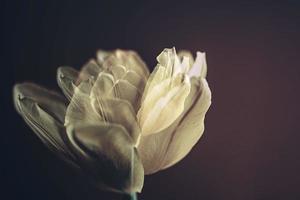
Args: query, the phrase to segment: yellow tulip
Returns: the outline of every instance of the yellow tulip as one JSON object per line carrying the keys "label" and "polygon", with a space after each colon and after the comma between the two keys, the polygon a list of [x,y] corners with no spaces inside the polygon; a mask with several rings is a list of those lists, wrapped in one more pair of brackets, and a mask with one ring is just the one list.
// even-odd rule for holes
{"label": "yellow tulip", "polygon": [[164,50],[157,58],[158,63],[151,75],[147,67],[141,58],[133,51],[118,50],[112,51],[98,51],[96,59],[88,62],[79,72],[71,67],[59,67],[57,73],[57,81],[66,98],[57,93],[31,83],[17,84],[14,88],[14,101],[17,110],[27,123],[47,146],[61,157],[87,174],[97,185],[110,190],[128,193],[140,192],[143,186],[144,174],[150,174],[169,167],[173,165],[186,156],[202,135],[204,130],[204,119],[211,102],[211,93],[206,80],[207,67],[204,53],[198,52],[195,61],[189,51],[182,51],[177,54],[175,48]]}

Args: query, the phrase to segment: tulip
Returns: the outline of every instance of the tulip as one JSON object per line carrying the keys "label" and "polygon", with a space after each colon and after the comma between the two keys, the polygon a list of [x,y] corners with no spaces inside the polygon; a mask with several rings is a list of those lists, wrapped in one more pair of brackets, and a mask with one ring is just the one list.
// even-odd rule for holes
{"label": "tulip", "polygon": [[142,190],[144,178],[144,174],[151,174],[170,167],[185,157],[203,134],[205,115],[211,103],[211,93],[206,80],[207,67],[204,53],[198,52],[195,62],[190,52],[182,51],[177,54],[175,48],[164,50],[157,58],[158,64],[150,75],[148,69],[138,54],[133,51],[118,50],[112,51],[98,51],[96,59],[88,62],[79,72],[71,67],[60,67],[57,71],[57,81],[65,97],[57,93],[31,83],[16,84],[14,88],[14,101],[16,109],[23,118],[45,145],[60,157],[83,172],[96,185],[102,188],[118,192],[133,194]]}

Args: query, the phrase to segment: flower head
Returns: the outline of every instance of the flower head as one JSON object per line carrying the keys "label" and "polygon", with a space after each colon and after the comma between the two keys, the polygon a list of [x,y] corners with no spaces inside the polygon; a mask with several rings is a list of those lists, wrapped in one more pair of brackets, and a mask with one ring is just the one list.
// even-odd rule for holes
{"label": "flower head", "polygon": [[211,93],[205,78],[207,69],[204,53],[198,52],[195,62],[190,52],[182,51],[176,54],[175,48],[164,50],[157,58],[158,63],[151,75],[142,59],[133,51],[116,50],[112,51],[98,51],[96,60],[89,61],[79,72],[70,67],[59,67],[57,73],[57,81],[65,96],[65,97],[31,83],[17,84],[14,88],[14,101],[17,110],[41,140],[52,150],[65,160],[82,170],[96,184],[107,189],[129,193],[142,191],[144,173],[150,174],[173,165],[184,157],[200,138],[204,130],[204,118],[211,101]]}

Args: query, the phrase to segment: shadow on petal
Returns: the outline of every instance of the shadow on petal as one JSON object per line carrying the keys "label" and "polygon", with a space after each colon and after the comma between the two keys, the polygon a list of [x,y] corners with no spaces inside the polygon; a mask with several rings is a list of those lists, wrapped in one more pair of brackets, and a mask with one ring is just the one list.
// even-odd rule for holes
{"label": "shadow on petal", "polygon": [[101,188],[109,189],[115,191],[129,193],[136,192],[140,192],[143,186],[144,173],[142,164],[137,153],[137,151],[131,138],[127,132],[122,126],[114,124],[99,124],[95,125],[89,124],[74,126],[68,128],[69,136],[80,165],[84,171],[93,182]]}

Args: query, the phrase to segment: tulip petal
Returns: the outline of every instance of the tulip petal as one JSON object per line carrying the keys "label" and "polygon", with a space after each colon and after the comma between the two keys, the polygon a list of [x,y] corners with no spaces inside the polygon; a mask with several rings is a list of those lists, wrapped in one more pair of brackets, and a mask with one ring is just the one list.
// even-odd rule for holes
{"label": "tulip petal", "polygon": [[149,75],[149,71],[145,63],[144,62],[136,52],[132,51],[117,50],[113,52],[112,53],[112,54],[107,57],[103,63],[104,68],[108,68],[111,66],[117,65],[121,65],[127,68],[128,69],[135,71],[135,72],[146,80]]}
{"label": "tulip petal", "polygon": [[207,66],[205,53],[197,52],[196,60],[195,61],[193,65],[188,73],[189,76],[192,77],[198,77],[205,78],[207,73]]}
{"label": "tulip petal", "polygon": [[194,60],[193,56],[191,52],[186,50],[179,50],[177,54],[180,60],[182,61],[184,57],[188,57],[189,59],[189,67],[191,67],[194,62]]}
{"label": "tulip petal", "polygon": [[183,71],[179,65],[180,62],[178,57],[176,56],[176,52],[175,48],[169,49],[165,48],[157,57],[158,64],[150,75],[146,84],[142,98],[141,102],[144,102],[145,98],[149,95],[150,91],[153,91],[153,88],[162,83],[163,81],[172,79],[172,77],[176,77],[179,72],[180,75]]}
{"label": "tulip petal", "polygon": [[[166,128],[172,124],[178,117],[184,109],[184,102],[190,91],[190,84],[186,83],[181,86],[177,86],[173,88],[164,96],[158,99],[151,111],[147,112],[143,115],[142,114],[140,124],[142,127],[142,131],[143,135],[153,134],[158,132]],[[146,116],[143,118],[145,114]]]}
{"label": "tulip petal", "polygon": [[113,92],[114,82],[114,77],[110,74],[103,72],[101,72],[98,76],[97,81],[96,79],[95,83],[92,88],[91,93],[91,98],[95,98],[100,97],[98,98],[105,97],[109,97],[113,98],[114,96]]}
{"label": "tulip petal", "polygon": [[113,75],[114,79],[117,80],[125,80],[127,81],[134,86],[142,93],[144,89],[146,82],[146,80],[135,72],[135,71],[127,69],[124,66],[120,65],[115,65],[111,66],[105,71]]}
{"label": "tulip petal", "polygon": [[103,120],[101,116],[93,109],[91,102],[90,93],[92,86],[93,85],[89,82],[91,81],[82,81],[79,86],[75,88],[74,93],[70,102],[70,103],[67,108],[65,119],[65,126],[69,126],[73,124],[91,123],[95,123],[99,122]]}
{"label": "tulip petal", "polygon": [[[174,133],[181,118],[183,114],[181,114],[170,126],[163,130],[155,134],[146,135],[142,134],[138,148],[139,154],[142,160],[145,172],[145,174],[152,174],[160,170],[161,170],[162,164],[165,158],[166,153],[170,142],[172,137],[172,133]],[[185,101],[185,104],[189,104],[191,97],[194,96],[195,92],[195,81],[191,81],[191,90],[188,96]]]}
{"label": "tulip petal", "polygon": [[59,86],[63,92],[64,94],[68,99],[69,100],[71,100],[72,97],[74,92],[75,86],[76,88],[75,84],[78,77],[78,71],[70,67],[59,67],[57,71],[57,81]]}
{"label": "tulip petal", "polygon": [[134,110],[129,102],[125,100],[114,98],[106,94],[111,88],[114,82],[110,82],[113,77],[109,74],[101,72],[101,78],[97,79],[94,85],[89,81],[85,81],[81,82],[79,86],[75,90],[74,94],[69,105],[67,109],[65,120],[65,126],[69,126],[75,124],[82,124],[91,123],[95,124],[104,122],[109,123],[117,123],[123,125],[131,135],[134,141],[137,142],[140,134],[140,130],[136,119],[136,115]]}
{"label": "tulip petal", "polygon": [[141,132],[138,124],[134,110],[130,104],[127,101],[113,98],[114,99],[95,97],[97,98],[92,98],[92,103],[93,107],[102,118],[104,122],[118,124],[122,125],[128,132],[132,138],[135,144],[136,143],[137,143],[140,136],[140,132]]}
{"label": "tulip petal", "polygon": [[208,85],[206,80],[202,78],[199,90],[200,92],[198,96],[185,112],[178,125],[174,133],[167,151],[162,165],[162,169],[168,168],[176,163],[186,156],[201,137],[204,131],[204,123],[205,115],[211,104],[211,92]]}
{"label": "tulip petal", "polygon": [[88,63],[84,65],[80,71],[80,73],[78,79],[76,83],[76,85],[79,85],[80,82],[84,80],[91,79],[91,80],[96,79],[99,73],[103,70],[101,66],[97,64],[97,62],[96,61],[92,59]]}
{"label": "tulip petal", "polygon": [[167,79],[169,81],[171,77],[167,78],[164,76],[165,72],[165,67],[161,66],[162,65],[157,65],[153,71],[150,75],[147,82],[145,87],[144,90],[142,97],[141,102],[144,102],[145,99],[148,95],[150,90],[151,91],[152,91],[154,87],[161,83],[162,81]]}
{"label": "tulip petal", "polygon": [[[162,53],[157,57],[158,64],[153,72],[150,76],[146,85],[142,98],[141,103],[142,101],[141,107],[137,114],[139,122],[142,128],[142,132],[144,135],[153,134],[158,132],[168,127],[180,115],[184,108],[184,102],[189,93],[190,87],[190,82],[188,77],[183,74],[188,70],[189,66],[189,58],[185,57],[182,61],[177,57],[175,48],[170,49],[164,49]],[[172,114],[166,111],[170,111],[172,110]]]}
{"label": "tulip petal", "polygon": [[133,71],[127,71],[125,75],[122,78],[122,79],[127,81],[137,88],[140,93],[143,93],[147,80],[142,78],[138,74]]}
{"label": "tulip petal", "polygon": [[211,103],[211,93],[205,79],[199,79],[193,78],[191,81],[191,89],[190,93],[186,99],[184,111],[182,113],[169,127],[156,134],[147,135],[147,136],[142,135],[138,149],[140,155],[144,166],[145,174],[151,174],[171,166],[183,158],[191,149],[199,139],[203,133],[204,125],[204,116]]}
{"label": "tulip petal", "polygon": [[125,129],[121,126],[113,124],[98,124],[96,125],[86,124],[84,125],[76,126],[71,128],[69,137],[72,142],[74,149],[80,160],[80,165],[86,174],[87,173],[98,186],[115,191],[123,192],[127,193],[140,192],[143,186],[144,173],[142,164],[140,160],[131,138]]}
{"label": "tulip petal", "polygon": [[142,128],[142,134],[147,135],[156,133],[166,128],[180,115],[184,108],[184,103],[185,99],[188,95],[190,90],[190,83],[189,79],[185,76],[180,74],[175,77],[171,79],[167,79],[163,81],[159,84],[155,86],[150,90],[148,90],[148,93],[145,98],[137,115],[139,123]]}
{"label": "tulip petal", "polygon": [[115,80],[114,77],[110,74],[103,72],[101,72],[93,86],[91,93],[91,98],[117,98],[122,99],[127,101],[134,107],[136,112],[137,112],[138,109],[140,105],[140,100],[141,94],[136,87],[127,81],[125,80]]}
{"label": "tulip petal", "polygon": [[107,51],[105,50],[99,49],[96,54],[97,61],[100,66],[101,66],[108,56],[112,53],[111,51]]}
{"label": "tulip petal", "polygon": [[18,84],[14,86],[13,96],[16,109],[25,121],[48,148],[59,155],[60,157],[76,166],[74,162],[74,157],[69,150],[67,146],[68,141],[66,136],[65,127],[63,126],[65,111],[66,113],[66,103],[64,98],[58,94],[52,91],[47,90],[41,87],[31,83],[24,83],[22,84]]}
{"label": "tulip petal", "polygon": [[161,165],[164,159],[167,148],[170,141],[172,131],[174,128],[171,124],[171,126],[167,128],[156,134],[146,135],[142,135],[140,139],[139,145],[137,146],[140,158],[141,158],[143,165],[145,174],[147,175],[152,174],[160,170],[161,169]]}
{"label": "tulip petal", "polygon": [[176,71],[173,68],[175,67],[174,64],[176,61],[176,51],[174,47],[170,49],[166,48],[157,56],[157,59],[158,63],[168,69],[169,69],[168,72],[170,72],[166,75],[172,75],[172,72]]}
{"label": "tulip petal", "polygon": [[125,80],[120,80],[116,82],[113,88],[115,96],[118,98],[128,101],[131,104],[135,111],[136,114],[137,112],[140,107],[140,100],[142,95],[137,88]]}

